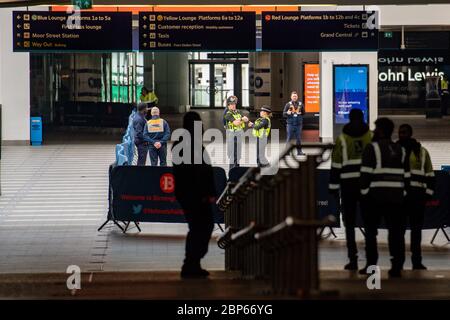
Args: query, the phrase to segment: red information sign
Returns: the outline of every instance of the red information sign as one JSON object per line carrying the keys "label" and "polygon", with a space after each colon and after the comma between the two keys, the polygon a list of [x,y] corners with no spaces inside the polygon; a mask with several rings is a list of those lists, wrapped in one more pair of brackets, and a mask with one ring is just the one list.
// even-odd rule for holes
{"label": "red information sign", "polygon": [[320,111],[320,64],[304,64],[304,96],[305,112],[311,112],[316,113]]}

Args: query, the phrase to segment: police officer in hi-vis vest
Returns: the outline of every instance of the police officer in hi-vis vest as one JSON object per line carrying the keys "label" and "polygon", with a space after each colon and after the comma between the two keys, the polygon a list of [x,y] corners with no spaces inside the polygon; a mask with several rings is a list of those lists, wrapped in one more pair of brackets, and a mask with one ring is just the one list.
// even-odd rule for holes
{"label": "police officer in hi-vis vest", "polygon": [[378,264],[377,231],[382,218],[386,223],[388,231],[388,245],[391,258],[391,268],[388,273],[390,277],[400,277],[405,258],[405,241],[404,237],[405,227],[404,207],[406,193],[409,184],[410,174],[405,150],[400,144],[393,142],[391,138],[394,128],[394,124],[389,118],[380,118],[375,121],[376,126],[372,142],[365,149],[362,157],[360,185],[362,198],[362,213],[365,229],[366,254],[367,264],[359,273],[367,275],[367,267]]}
{"label": "police officer in hi-vis vest", "polygon": [[416,139],[412,138],[413,130],[409,124],[404,124],[399,127],[398,135],[399,139],[398,143],[406,149],[406,158],[409,162],[409,166],[411,174],[411,178],[405,202],[405,213],[408,218],[411,232],[410,248],[412,255],[412,264],[413,270],[425,270],[426,268],[422,263],[421,245],[422,231],[424,221],[425,205],[426,201],[430,199],[434,193],[435,178],[432,164],[430,156],[428,152]]}
{"label": "police officer in hi-vis vest", "polygon": [[263,106],[260,110],[260,117],[253,123],[249,122],[249,127],[253,128],[252,133],[255,138],[256,136],[257,148],[257,165],[260,167],[264,167],[269,165],[269,162],[265,155],[265,152],[268,141],[268,138],[270,134],[271,126],[271,122],[270,118],[272,115],[272,109],[268,106]]}
{"label": "police officer in hi-vis vest", "polygon": [[227,100],[227,104],[228,110],[224,116],[224,120],[226,132],[227,146],[227,155],[229,159],[230,165],[230,169],[234,168],[239,166],[239,161],[241,157],[242,142],[244,131],[245,126],[249,121],[247,117],[242,115],[236,108],[237,106],[237,98],[234,96],[230,96]]}
{"label": "police officer in hi-vis vest", "polygon": [[357,258],[358,260],[355,233],[357,208],[360,203],[360,192],[359,188],[360,178],[360,170],[363,151],[367,145],[371,143],[372,138],[372,134],[364,120],[363,112],[359,109],[351,109],[349,116],[350,122],[344,126],[342,134],[337,137],[332,154],[332,159],[329,188],[329,192],[339,198],[339,190],[342,203],[342,212],[345,229],[349,263],[345,265],[344,269],[349,270],[358,270]]}

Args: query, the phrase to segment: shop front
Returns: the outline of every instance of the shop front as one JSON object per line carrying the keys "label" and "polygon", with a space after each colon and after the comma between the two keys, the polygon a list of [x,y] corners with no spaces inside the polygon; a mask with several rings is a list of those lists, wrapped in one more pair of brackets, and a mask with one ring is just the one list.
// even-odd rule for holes
{"label": "shop front", "polygon": [[380,49],[378,53],[378,89],[379,111],[383,114],[425,114],[427,103],[427,83],[428,79],[434,78],[440,95],[441,93],[442,81],[445,81],[445,77],[450,75],[450,51],[449,46],[450,40],[450,32],[406,32],[404,36],[405,49],[401,49],[401,39],[395,40],[396,36],[394,33],[388,45],[384,36],[380,34]]}

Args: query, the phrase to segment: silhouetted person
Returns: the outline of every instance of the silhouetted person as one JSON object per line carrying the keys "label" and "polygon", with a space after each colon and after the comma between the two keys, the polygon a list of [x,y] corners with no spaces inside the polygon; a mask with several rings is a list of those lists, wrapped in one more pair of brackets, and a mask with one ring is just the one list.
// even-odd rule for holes
{"label": "silhouetted person", "polygon": [[[184,263],[181,272],[181,277],[185,278],[200,277],[207,277],[209,272],[201,268],[200,261],[207,253],[210,240],[214,225],[213,209],[216,193],[214,181],[213,169],[208,160],[206,162],[203,157],[204,149],[201,142],[202,136],[194,137],[194,126],[195,122],[202,128],[200,115],[195,112],[189,112],[185,114],[183,121],[183,128],[189,132],[191,138],[187,142],[179,141],[175,142],[172,150],[173,156],[175,183],[175,194],[177,199],[184,211],[186,220],[188,224],[189,229],[186,240],[186,250]],[[198,143],[194,143],[194,139],[197,139]],[[197,135],[204,130],[200,129]],[[184,147],[181,152],[178,148]],[[185,153],[190,151],[190,155]]]}
{"label": "silhouetted person", "polygon": [[376,127],[372,141],[363,152],[360,176],[360,184],[362,200],[362,213],[365,229],[366,254],[367,264],[359,273],[367,275],[367,267],[378,264],[377,231],[382,218],[386,223],[388,230],[388,243],[392,266],[388,273],[390,277],[400,277],[405,258],[405,242],[404,238],[405,222],[403,209],[405,193],[408,188],[410,173],[407,166],[405,149],[391,139],[395,124],[388,118],[380,118],[375,121]]}
{"label": "silhouetted person", "polygon": [[372,134],[368,126],[364,121],[364,113],[359,109],[352,109],[349,114],[350,122],[344,126],[342,133],[336,140],[332,155],[332,159],[329,188],[330,192],[342,200],[342,214],[345,227],[349,263],[344,266],[345,270],[358,270],[358,265],[357,248],[355,234],[357,211],[358,206],[360,206],[360,173],[362,157],[363,152],[366,146],[371,143],[372,138]]}
{"label": "silhouetted person", "polygon": [[425,270],[426,268],[422,263],[421,245],[422,231],[424,221],[425,205],[426,201],[430,199],[434,193],[434,172],[430,156],[428,152],[416,139],[412,138],[413,130],[409,124],[402,124],[399,128],[399,139],[398,143],[406,150],[406,160],[409,164],[411,174],[411,178],[405,202],[405,215],[408,217],[411,231],[410,236],[411,237],[410,246],[413,270]]}

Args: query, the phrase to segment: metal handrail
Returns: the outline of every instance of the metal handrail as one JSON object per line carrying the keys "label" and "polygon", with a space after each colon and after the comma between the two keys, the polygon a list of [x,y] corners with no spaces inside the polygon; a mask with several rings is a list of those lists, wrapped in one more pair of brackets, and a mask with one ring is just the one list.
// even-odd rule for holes
{"label": "metal handrail", "polygon": [[321,220],[303,220],[294,218],[291,216],[289,216],[282,222],[269,229],[255,234],[255,240],[261,240],[268,237],[272,236],[280,232],[285,229],[295,227],[317,227],[332,226],[336,221],[334,216],[330,215]]}
{"label": "metal handrail", "polygon": [[[254,167],[256,168],[249,168],[239,180],[236,184],[228,184],[218,199],[216,203],[224,209],[231,203],[236,195],[240,196],[245,195],[244,190],[248,188],[248,184],[254,183],[255,184],[250,186],[255,188],[265,175],[263,174],[265,170],[271,170],[263,168],[262,169]],[[322,152],[315,156],[319,158],[320,163],[328,160],[328,158],[322,158],[325,151],[333,148],[334,144],[330,143],[303,143],[301,146],[303,148],[319,148]],[[290,143],[287,147],[281,154],[278,160],[278,162],[285,160],[293,151],[300,147],[300,145]],[[225,195],[227,199],[225,203],[223,203]],[[299,162],[301,160],[293,158]],[[245,189],[243,190],[243,186]]]}

